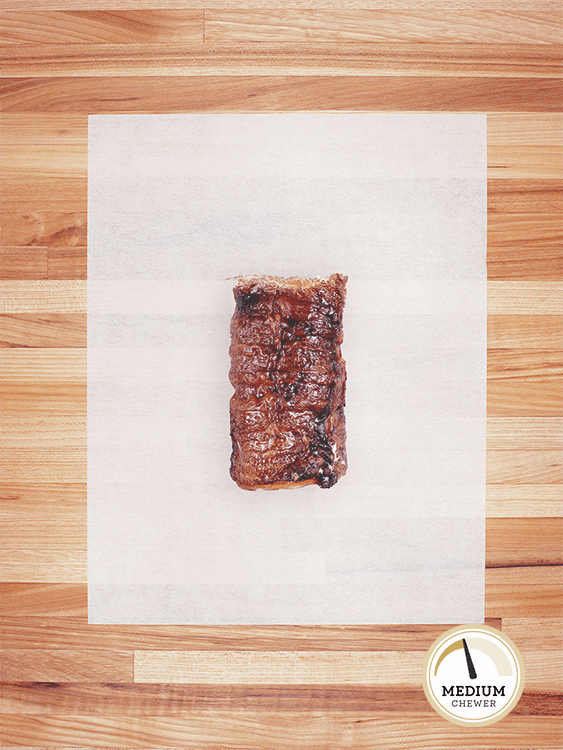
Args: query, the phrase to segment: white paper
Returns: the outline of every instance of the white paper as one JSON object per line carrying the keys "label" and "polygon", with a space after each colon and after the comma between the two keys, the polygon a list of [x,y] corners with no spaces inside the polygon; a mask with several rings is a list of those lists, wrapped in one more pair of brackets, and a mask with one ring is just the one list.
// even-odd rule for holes
{"label": "white paper", "polygon": [[[486,376],[486,119],[485,115],[293,113],[93,116],[89,118],[88,341],[88,481],[89,621],[94,623],[299,624],[483,622],[484,610],[484,529]],[[328,491],[314,486],[274,492],[240,490],[229,476],[229,325],[234,307],[231,276],[253,273],[313,276],[343,273],[349,276],[342,351],[347,364],[347,475]]]}

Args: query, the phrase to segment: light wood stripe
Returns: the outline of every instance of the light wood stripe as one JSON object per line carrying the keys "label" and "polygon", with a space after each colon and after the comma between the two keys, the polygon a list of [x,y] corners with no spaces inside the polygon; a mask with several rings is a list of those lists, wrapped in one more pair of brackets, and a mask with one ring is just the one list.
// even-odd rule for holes
{"label": "light wood stripe", "polygon": [[2,415],[2,446],[6,449],[19,449],[28,448],[40,450],[61,448],[73,451],[86,446],[86,419],[80,416],[51,414],[41,415],[31,414],[7,413]]}
{"label": "light wood stripe", "polygon": [[531,485],[489,484],[487,488],[487,496],[486,515],[490,518],[529,517],[563,517],[563,494],[561,486],[540,484]]}
{"label": "light wood stripe", "polygon": [[[214,0],[208,5],[196,1],[189,3],[184,0],[112,0],[111,8],[115,10],[124,10],[185,9],[188,4],[197,9],[207,8],[240,10],[240,2],[236,0]],[[3,0],[3,10],[11,10],[35,12],[40,11],[56,11],[69,10],[80,11],[84,9],[84,0]],[[453,8],[471,11],[492,9],[506,10],[507,6],[506,0],[456,0],[452,2],[445,0],[424,0],[423,7],[427,9],[447,11]],[[367,0],[307,0],[307,8],[328,11],[339,11],[343,9],[365,10],[368,5]],[[508,7],[513,9],[536,11],[561,11],[560,0],[510,0]],[[376,0],[368,6],[375,9],[421,10],[421,0]],[[267,7],[273,9],[300,9],[304,6],[298,0],[268,0]],[[89,10],[108,10],[108,0],[89,0],[88,5]],[[245,8],[263,10],[266,4],[263,0],[245,0]]]}
{"label": "light wood stripe", "polygon": [[57,583],[87,583],[87,553],[83,551],[69,551],[65,549],[13,549],[1,549],[0,554],[0,582],[7,582],[38,583],[42,582]]}
{"label": "light wood stripe", "polygon": [[[86,480],[86,446],[77,445],[70,450],[67,446],[57,446],[53,440],[47,447],[39,447],[28,442],[25,447],[11,447],[7,444],[3,449],[4,481],[14,483],[22,483],[27,481],[46,482],[80,483]],[[561,451],[541,450],[515,450],[495,451],[489,450],[487,456],[487,479],[488,483],[527,484],[536,482],[540,484],[560,484],[563,478]],[[30,413],[49,413],[56,412],[56,400],[62,396],[57,393],[51,397],[51,402],[42,397],[37,404],[30,404]],[[12,397],[8,402],[8,410],[18,409],[16,400]],[[72,410],[70,393],[63,409]],[[83,414],[85,410],[78,403],[73,411]],[[81,392],[75,395],[76,402],[85,395]],[[21,401],[30,396],[24,393]]]}
{"label": "light wood stripe", "polygon": [[563,480],[563,455],[560,450],[487,450],[487,479],[488,483],[530,484],[537,482],[541,484],[561,484]]}
{"label": "light wood stripe", "polygon": [[63,12],[28,13],[16,12],[0,14],[1,43],[39,43],[44,44],[82,42],[93,44],[186,40],[203,40],[203,24],[205,12],[205,38],[207,42],[281,41],[354,41],[358,40],[419,42],[424,41],[521,44],[525,43],[556,44],[560,42],[562,30],[561,13],[553,12],[489,11],[481,10],[474,12],[443,8],[437,9],[426,6],[417,11],[378,9],[339,10],[287,9],[280,10],[205,10],[133,11],[117,13],[81,11],[70,14]]}
{"label": "light wood stripe", "polygon": [[7,182],[15,177],[36,176],[39,171],[42,175],[42,179],[49,179],[64,176],[79,176],[86,175],[88,167],[87,154],[82,138],[75,140],[70,133],[54,142],[41,144],[41,148],[37,148],[38,143],[25,144],[21,143],[13,144],[8,143],[3,149],[3,165],[2,178]]}
{"label": "light wood stripe", "polygon": [[87,456],[85,447],[79,447],[74,449],[49,447],[45,449],[31,448],[4,448],[2,452],[5,465],[3,473],[4,481],[8,482],[19,483],[27,481],[45,483],[80,483],[86,481],[86,468]]}
{"label": "light wood stripe", "polygon": [[535,145],[507,145],[497,146],[489,144],[488,149],[487,169],[489,177],[495,179],[560,179],[562,171],[562,152],[560,147],[556,145],[539,146]]}
{"label": "light wood stripe", "polygon": [[87,290],[87,283],[83,280],[63,280],[29,281],[9,280],[0,282],[0,313],[81,313],[86,312]]}
{"label": "light wood stripe", "polygon": [[[0,313],[31,313],[42,312],[65,313],[77,313],[86,312],[86,280],[37,281],[5,280],[0,283]],[[522,315],[563,315],[563,283],[554,281],[490,281],[488,285],[488,314]]]}
{"label": "light wood stripe", "polygon": [[[81,556],[86,553],[87,543],[86,514],[86,486],[41,483],[41,485],[11,485],[3,484],[1,492],[0,521],[2,528],[2,550],[13,552],[24,552],[27,556],[22,558],[26,566],[33,562],[34,556],[52,555],[51,563],[67,565],[65,555],[79,552]],[[45,571],[43,580],[51,580]],[[6,576],[4,570],[4,580],[9,580]],[[24,580],[18,572],[19,580]]]}
{"label": "light wood stripe", "polygon": [[[6,413],[2,419],[2,444],[6,447],[52,447],[63,446],[74,447],[85,444],[86,436],[86,421],[84,417],[69,415],[34,415],[14,413]],[[555,450],[563,448],[563,423],[561,418],[490,417],[487,421],[487,443],[489,450]],[[56,371],[38,369],[38,373],[34,378],[38,383],[50,380],[81,380],[86,378],[85,362],[81,361],[75,371],[58,375]],[[13,380],[27,380],[24,373],[17,373]],[[3,379],[12,379],[4,371]],[[61,358],[61,371],[64,366],[64,358]],[[74,362],[70,359],[70,367],[74,367]]]}
{"label": "light wood stripe", "polygon": [[563,30],[561,13],[526,13],[510,11],[481,11],[474,13],[453,9],[442,8],[438,10],[424,6],[417,11],[372,9],[351,11],[307,10],[286,9],[282,11],[241,9],[237,10],[207,10],[205,14],[205,40],[212,42],[285,41],[295,42],[300,40],[341,42],[360,41],[382,42],[387,41],[471,43],[527,43],[560,44]]}
{"label": "light wood stripe", "polygon": [[[489,314],[487,321],[487,334],[489,353],[488,371],[491,377],[491,359],[498,358],[498,372],[506,371],[506,360],[503,364],[499,354],[493,354],[494,350],[506,350],[507,360],[514,362],[521,358],[522,351],[526,352],[526,356],[530,358],[533,351],[537,353],[536,369],[545,369],[546,364],[550,367],[552,360],[552,353],[560,353],[562,349],[563,335],[563,319],[556,315],[534,315],[520,314],[506,315]],[[489,285],[489,306],[493,305],[502,300],[494,298]],[[543,367],[540,358],[544,356],[546,352]]]}
{"label": "light wood stripe", "polygon": [[487,447],[494,450],[535,449],[563,449],[563,420],[559,418],[548,418],[490,417],[487,421]]}
{"label": "light wood stripe", "polygon": [[563,283],[554,281],[488,281],[488,314],[559,315],[563,314]]}
{"label": "light wood stripe", "polygon": [[487,120],[487,138],[488,146],[546,146],[563,147],[563,113],[542,113],[506,113],[489,114]]}
{"label": "light wood stripe", "polygon": [[136,651],[134,655],[135,673],[134,681],[138,683],[260,684],[344,684],[348,685],[395,684],[419,685],[424,653],[419,652],[351,652],[245,651],[195,651],[191,652],[153,651]]}
{"label": "light wood stripe", "polygon": [[67,382],[82,381],[86,378],[87,354],[85,349],[50,348],[28,349],[9,349],[2,353],[2,365],[0,371],[0,378],[11,381],[50,381]]}

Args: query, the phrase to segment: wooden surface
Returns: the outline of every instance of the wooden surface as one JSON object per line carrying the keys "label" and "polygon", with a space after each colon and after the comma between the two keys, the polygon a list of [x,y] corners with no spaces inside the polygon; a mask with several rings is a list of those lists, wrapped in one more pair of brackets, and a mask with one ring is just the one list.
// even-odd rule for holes
{"label": "wooden surface", "polygon": [[[555,0],[461,0],[455,3],[382,0],[371,5],[352,0],[299,7],[300,3],[218,2],[209,10],[176,0],[4,0],[0,23],[3,80],[1,95],[1,372],[2,428],[0,740],[1,746],[297,750],[399,748],[545,749],[563,747],[561,711],[563,693],[562,456],[562,140],[562,2]],[[522,650],[527,672],[526,689],[516,709],[500,723],[466,730],[442,720],[427,704],[419,679],[423,654],[446,626],[198,627],[88,626],[86,576],[86,313],[87,121],[88,113],[290,110],[415,111],[483,112],[488,114],[489,184],[489,342],[486,621],[509,635]]]}

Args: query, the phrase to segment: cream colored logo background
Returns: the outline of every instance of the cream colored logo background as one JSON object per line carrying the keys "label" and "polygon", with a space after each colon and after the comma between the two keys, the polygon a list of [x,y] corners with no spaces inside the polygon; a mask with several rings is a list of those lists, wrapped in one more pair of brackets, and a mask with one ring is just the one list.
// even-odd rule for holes
{"label": "cream colored logo background", "polygon": [[442,635],[428,651],[423,670],[423,685],[427,698],[434,709],[445,718],[454,723],[464,726],[481,726],[499,721],[515,707],[522,693],[524,685],[524,667],[522,658],[515,644],[499,631],[488,626],[476,624],[453,628]]}

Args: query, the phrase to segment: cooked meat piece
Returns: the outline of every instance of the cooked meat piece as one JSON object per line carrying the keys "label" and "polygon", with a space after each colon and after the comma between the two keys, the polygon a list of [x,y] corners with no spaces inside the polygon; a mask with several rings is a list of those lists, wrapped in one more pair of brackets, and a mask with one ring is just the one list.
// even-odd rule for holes
{"label": "cooked meat piece", "polygon": [[346,370],[340,349],[347,277],[336,273],[328,278],[282,278],[256,275],[239,278],[234,291],[236,307],[231,323],[231,361],[230,380],[236,391],[229,402],[232,446],[230,475],[240,487],[246,490],[292,488],[315,483],[324,488],[332,487],[347,470],[344,415]]}

